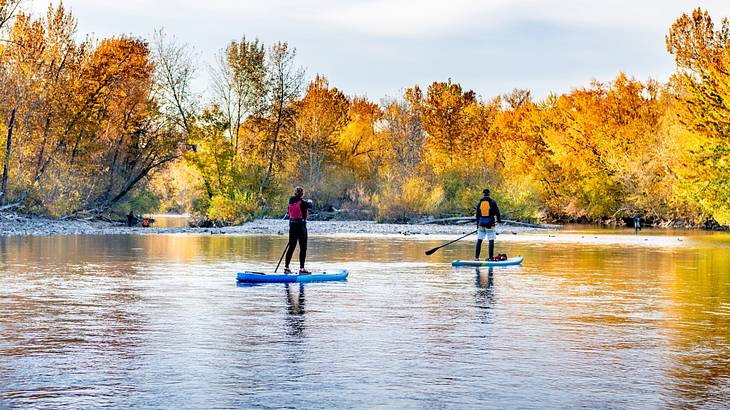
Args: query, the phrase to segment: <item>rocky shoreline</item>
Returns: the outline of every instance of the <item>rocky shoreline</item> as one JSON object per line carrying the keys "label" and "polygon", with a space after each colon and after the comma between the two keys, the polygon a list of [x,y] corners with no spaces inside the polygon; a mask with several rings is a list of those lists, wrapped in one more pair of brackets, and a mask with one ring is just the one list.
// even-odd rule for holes
{"label": "rocky shoreline", "polygon": [[[62,220],[33,216],[13,215],[0,215],[0,236],[38,236],[61,235],[113,235],[136,234],[251,234],[274,235],[288,233],[288,221],[280,219],[262,219],[235,226],[218,228],[166,227],[128,227],[124,224],[99,221],[72,219]],[[467,233],[472,229],[470,225],[400,224],[376,223],[372,221],[310,221],[308,225],[310,234],[347,234],[382,235],[455,235]],[[547,231],[559,228],[555,225],[540,228],[502,224],[497,226],[497,233],[514,233]]]}

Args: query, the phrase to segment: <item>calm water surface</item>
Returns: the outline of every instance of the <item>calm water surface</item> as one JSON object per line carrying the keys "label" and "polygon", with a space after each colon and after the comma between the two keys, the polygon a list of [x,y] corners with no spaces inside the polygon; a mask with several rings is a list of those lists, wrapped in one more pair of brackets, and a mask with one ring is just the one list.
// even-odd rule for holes
{"label": "calm water surface", "polygon": [[423,252],[441,242],[386,238],[351,239],[320,237],[310,238],[311,267],[328,269],[343,266],[351,271],[349,282],[301,285],[236,286],[235,271],[273,267],[286,242],[282,236],[191,236],[175,235],[0,238],[0,408],[57,407],[152,407],[175,408],[284,407],[317,408],[390,407],[404,408],[687,407],[721,408],[730,406],[730,236],[707,234],[694,236],[679,247],[602,246],[579,244],[504,243],[499,250],[525,256],[524,267],[486,269],[452,268],[447,261],[472,255],[473,242],[460,243],[427,258]]}

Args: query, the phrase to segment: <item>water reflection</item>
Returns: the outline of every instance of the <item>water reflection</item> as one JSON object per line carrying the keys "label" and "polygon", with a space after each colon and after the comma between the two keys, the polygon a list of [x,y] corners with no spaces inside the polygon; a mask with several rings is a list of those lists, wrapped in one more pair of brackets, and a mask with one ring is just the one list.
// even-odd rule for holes
{"label": "water reflection", "polygon": [[[288,283],[285,285],[287,312],[286,320],[288,332],[287,332],[290,336],[303,337],[305,328],[305,293],[304,291],[305,287],[303,283],[289,285]],[[292,288],[296,288],[298,290],[293,290]]]}
{"label": "water reflection", "polygon": [[493,321],[493,314],[492,310],[494,306],[494,268],[492,267],[485,268],[475,267],[476,279],[476,288],[475,295],[477,314],[481,323],[486,324],[491,324]]}
{"label": "water reflection", "polygon": [[475,268],[476,274],[476,284],[477,288],[480,288],[486,291],[491,291],[493,286],[494,272],[494,268],[489,266],[486,270],[482,268],[478,267]]}
{"label": "water reflection", "polygon": [[494,267],[489,267],[486,269],[477,267],[475,268],[476,276],[476,287],[477,307],[485,309],[490,309],[494,301]]}
{"label": "water reflection", "polygon": [[730,404],[730,253],[725,249],[713,249],[686,255],[678,255],[674,258],[676,265],[668,277],[667,295],[674,303],[666,307],[668,318],[666,332],[671,344],[669,355],[672,359],[671,364],[666,370],[668,377],[676,382],[667,387],[673,402],[691,403],[695,406],[702,407],[723,404],[715,399],[717,392],[725,393],[725,405]]}
{"label": "water reflection", "polygon": [[711,234],[709,240],[671,249],[623,246],[547,245],[513,242],[504,244],[506,253],[526,256],[522,269],[452,269],[448,261],[473,253],[473,243],[456,244],[424,262],[423,252],[442,242],[368,238],[351,239],[318,237],[312,242],[311,263],[318,268],[349,267],[350,282],[325,286],[267,285],[243,289],[233,286],[235,271],[273,269],[287,240],[278,236],[151,235],[147,236],[0,238],[0,407],[176,407],[288,407],[478,407],[487,400],[495,407],[529,407],[539,400],[547,407],[724,407],[730,400],[730,255],[727,237]]}

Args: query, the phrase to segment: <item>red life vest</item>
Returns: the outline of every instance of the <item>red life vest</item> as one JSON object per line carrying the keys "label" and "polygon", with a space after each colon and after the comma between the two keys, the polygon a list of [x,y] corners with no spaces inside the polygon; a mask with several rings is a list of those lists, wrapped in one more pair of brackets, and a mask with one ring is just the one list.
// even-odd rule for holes
{"label": "red life vest", "polygon": [[288,205],[288,211],[290,219],[304,219],[304,217],[301,208],[302,203],[302,199],[300,197],[295,203],[291,204]]}

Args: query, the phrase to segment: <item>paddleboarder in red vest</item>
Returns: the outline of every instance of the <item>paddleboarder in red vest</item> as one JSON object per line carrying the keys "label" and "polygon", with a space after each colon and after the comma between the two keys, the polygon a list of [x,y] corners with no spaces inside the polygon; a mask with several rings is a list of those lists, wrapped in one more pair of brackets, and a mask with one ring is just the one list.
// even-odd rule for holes
{"label": "paddleboarder in red vest", "polygon": [[476,217],[478,234],[475,255],[475,259],[479,260],[482,243],[486,236],[489,242],[488,248],[489,254],[489,261],[494,260],[494,243],[496,236],[496,232],[494,227],[497,222],[501,223],[501,215],[496,201],[490,197],[490,189],[483,189],[484,196],[478,201],[476,208]]}
{"label": "paddleboarder in red vest", "polygon": [[289,229],[289,243],[286,255],[284,273],[291,273],[290,264],[297,242],[299,245],[299,259],[300,265],[299,274],[312,274],[304,268],[305,263],[307,246],[307,230],[306,223],[308,212],[312,207],[312,200],[303,200],[304,189],[298,186],[295,189],[294,195],[290,198],[288,203]]}

